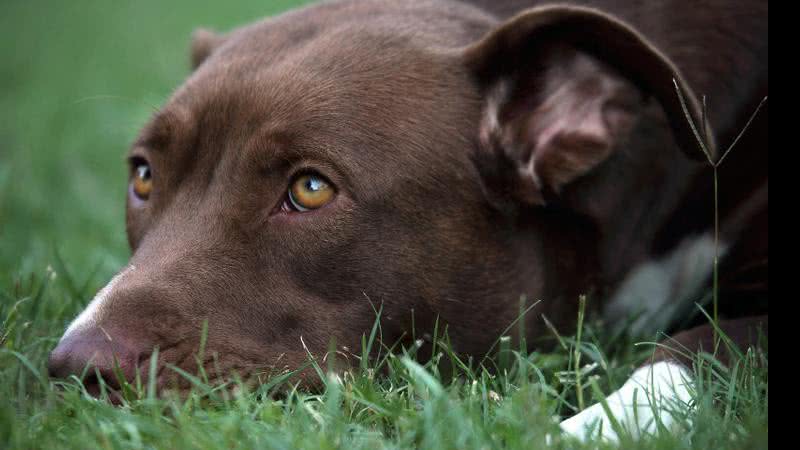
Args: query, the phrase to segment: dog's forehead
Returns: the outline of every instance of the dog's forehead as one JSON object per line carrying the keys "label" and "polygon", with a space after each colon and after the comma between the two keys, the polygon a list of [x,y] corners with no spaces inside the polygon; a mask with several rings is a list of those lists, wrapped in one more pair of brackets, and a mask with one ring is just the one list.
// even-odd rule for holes
{"label": "dog's forehead", "polygon": [[[402,148],[425,151],[425,145],[458,141],[467,136],[453,136],[454,131],[461,133],[472,128],[463,122],[474,122],[479,100],[466,70],[460,66],[456,53],[419,41],[411,41],[405,31],[379,32],[373,28],[350,24],[307,33],[306,37],[291,45],[281,43],[279,39],[270,40],[274,23],[266,22],[236,33],[206,61],[196,71],[176,93],[154,122],[169,122],[168,133],[189,135],[201,133],[214,137],[216,144],[223,142],[239,145],[256,135],[274,130],[289,136],[302,138],[320,151],[359,150],[359,162],[369,166],[369,157],[382,158],[384,164],[409,153],[396,150]],[[446,157],[447,151],[440,152],[429,152],[431,158]],[[148,130],[164,130],[163,126],[151,126]]]}
{"label": "dog's forehead", "polygon": [[[353,98],[363,94],[381,101],[381,94],[408,95],[415,93],[398,91],[410,85],[423,92],[432,83],[446,84],[448,80],[435,70],[438,63],[458,59],[459,50],[480,38],[493,23],[493,19],[461,2],[450,2],[446,0],[403,2],[377,0],[366,2],[357,0],[324,2],[236,29],[220,39],[220,43],[185,85],[183,91],[191,91],[190,96],[201,97],[203,93],[213,94],[216,90],[249,89],[252,96],[265,100],[283,100],[299,93],[308,100],[312,94],[342,92]],[[325,106],[326,95],[314,95],[315,106]],[[366,88],[383,81],[383,88],[370,91]],[[295,104],[302,107],[302,99],[293,98]]]}
{"label": "dog's forehead", "polygon": [[228,35],[228,43],[241,49],[250,48],[273,57],[276,50],[296,48],[316,39],[329,40],[336,46],[365,33],[373,37],[380,35],[402,36],[405,40],[414,41],[423,46],[455,47],[467,45],[483,35],[497,20],[482,11],[462,1],[436,0],[399,1],[393,0],[347,0],[320,2],[239,28]]}

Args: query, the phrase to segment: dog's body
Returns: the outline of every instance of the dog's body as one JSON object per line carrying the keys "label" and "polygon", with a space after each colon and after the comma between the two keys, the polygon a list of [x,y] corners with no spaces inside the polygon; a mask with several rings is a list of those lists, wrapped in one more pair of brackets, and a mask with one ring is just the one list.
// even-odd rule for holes
{"label": "dog's body", "polygon": [[[707,1],[688,10],[677,2],[586,2],[598,11],[575,6],[529,8],[537,2],[478,2],[472,4],[443,1],[343,1],[316,5],[239,29],[225,36],[198,32],[192,50],[195,72],[147,126],[131,150],[132,184],[128,201],[128,232],[133,254],[130,263],[72,324],[51,358],[51,372],[61,376],[81,370],[91,356],[101,372],[108,371],[115,356],[128,376],[159,346],[162,360],[192,371],[202,323],[208,323],[208,354],[217,354],[222,376],[235,370],[245,376],[273,368],[296,367],[307,359],[306,347],[314,354],[324,353],[333,339],[340,348],[355,349],[381,306],[385,341],[407,337],[412,323],[421,331],[430,330],[437,318],[446,324],[456,351],[482,355],[519,313],[519,297],[543,300],[525,320],[531,341],[543,334],[542,313],[564,328],[575,318],[578,295],[613,300],[608,310],[618,317],[632,309],[651,310],[648,298],[696,297],[709,283],[713,209],[710,173],[675,92],[673,76],[686,98],[686,111],[699,125],[703,118],[698,94],[708,95],[712,131],[707,142],[730,143],[767,90],[767,3]],[[763,113],[722,167],[723,269],[722,299],[732,305],[749,305],[737,316],[767,312],[767,118]],[[297,208],[293,180],[310,176],[333,194],[321,207]],[[686,277],[687,264],[698,258],[699,276]],[[660,292],[640,292],[654,277]]]}

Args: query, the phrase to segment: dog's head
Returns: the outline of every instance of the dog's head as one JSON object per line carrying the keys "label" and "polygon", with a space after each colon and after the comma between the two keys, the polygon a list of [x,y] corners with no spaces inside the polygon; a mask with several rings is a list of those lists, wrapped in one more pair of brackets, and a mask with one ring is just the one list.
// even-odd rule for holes
{"label": "dog's head", "polygon": [[688,98],[688,110],[696,115],[695,100],[668,60],[630,28],[596,11],[559,7],[530,10],[503,24],[464,5],[438,2],[345,2],[320,5],[248,26],[224,36],[198,31],[192,44],[193,74],[145,127],[131,149],[127,228],[133,254],[128,264],[69,327],[50,360],[52,374],[79,373],[89,362],[107,376],[116,360],[128,378],[159,347],[161,361],[192,371],[205,322],[207,326],[206,369],[220,376],[234,372],[246,376],[301,366],[310,355],[321,356],[333,341],[340,351],[356,351],[379,311],[384,343],[429,330],[437,319],[446,325],[456,350],[480,355],[519,314],[519,296],[546,300],[537,312],[572,319],[576,295],[590,286],[586,275],[595,270],[597,232],[592,213],[607,207],[607,196],[623,199],[640,182],[625,179],[630,174],[600,169],[611,159],[641,160],[652,149],[633,148],[643,128],[665,154],[691,138],[671,83],[675,75]]}

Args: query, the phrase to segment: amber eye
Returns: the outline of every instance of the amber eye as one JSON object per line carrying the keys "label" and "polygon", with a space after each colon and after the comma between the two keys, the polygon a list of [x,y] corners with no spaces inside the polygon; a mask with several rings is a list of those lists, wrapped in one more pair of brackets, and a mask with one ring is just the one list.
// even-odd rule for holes
{"label": "amber eye", "polygon": [[152,176],[149,164],[142,162],[137,162],[134,168],[132,183],[133,192],[140,200],[147,200],[149,197],[153,188],[152,183]]}
{"label": "amber eye", "polygon": [[303,212],[320,208],[330,202],[334,198],[335,191],[331,184],[325,180],[322,176],[314,174],[306,174],[295,178],[291,184],[288,191],[288,200],[291,208],[297,211]]}

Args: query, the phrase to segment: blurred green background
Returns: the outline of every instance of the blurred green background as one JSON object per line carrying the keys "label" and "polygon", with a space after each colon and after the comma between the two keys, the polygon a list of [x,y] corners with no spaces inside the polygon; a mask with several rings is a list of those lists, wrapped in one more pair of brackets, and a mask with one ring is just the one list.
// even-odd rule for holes
{"label": "blurred green background", "polygon": [[29,0],[0,0],[0,290],[10,291],[15,283],[31,274],[42,274],[59,257],[79,282],[100,287],[129,257],[124,228],[124,206],[127,179],[124,157],[128,146],[143,123],[189,73],[189,41],[192,30],[202,26],[224,31],[305,2],[294,0],[246,0],[222,2],[180,0],[167,2],[144,0],[126,2],[102,0],[55,1]]}

